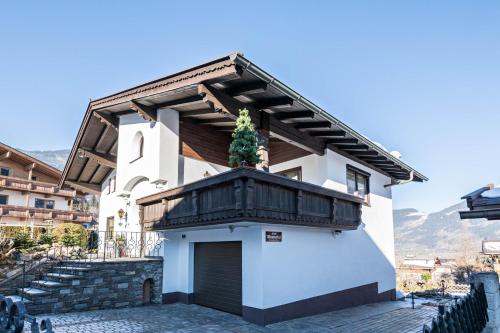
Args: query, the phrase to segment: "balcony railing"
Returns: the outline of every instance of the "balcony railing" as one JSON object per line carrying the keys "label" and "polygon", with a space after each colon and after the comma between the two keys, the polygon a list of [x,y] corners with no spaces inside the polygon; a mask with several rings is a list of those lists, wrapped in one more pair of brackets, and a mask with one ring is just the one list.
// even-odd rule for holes
{"label": "balcony railing", "polygon": [[335,230],[352,230],[357,228],[361,222],[361,207],[363,199],[322,187],[249,168],[238,168],[230,171],[137,200],[142,210],[144,228],[148,231],[169,229],[246,221],[256,222],[331,228]]}
{"label": "balcony railing", "polygon": [[92,215],[88,213],[68,210],[59,210],[40,208],[29,207],[8,205],[0,205],[0,216],[11,217],[24,218],[28,219],[30,218],[46,220],[55,220],[59,221],[83,223],[88,223],[92,221]]}
{"label": "balcony railing", "polygon": [[0,176],[0,189],[5,189],[17,191],[21,191],[35,193],[72,198],[76,196],[76,191],[59,189],[56,185],[52,184],[14,177]]}

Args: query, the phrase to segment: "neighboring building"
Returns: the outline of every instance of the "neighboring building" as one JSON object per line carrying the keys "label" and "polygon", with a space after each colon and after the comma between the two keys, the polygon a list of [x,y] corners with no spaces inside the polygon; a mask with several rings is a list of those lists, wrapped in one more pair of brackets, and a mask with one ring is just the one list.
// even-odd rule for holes
{"label": "neighboring building", "polygon": [[89,223],[93,220],[91,214],[73,210],[73,202],[76,197],[76,191],[69,189],[62,189],[56,184],[60,181],[61,172],[53,167],[13,148],[0,142],[0,226],[16,226],[41,227],[54,226],[62,222]]}
{"label": "neighboring building", "polygon": [[466,195],[461,198],[466,200],[469,211],[459,211],[461,219],[466,219],[485,218],[489,220],[500,220],[500,188],[495,188],[492,183],[487,186],[479,189],[471,193]]}
{"label": "neighboring building", "polygon": [[398,275],[400,280],[411,280],[418,281],[422,280],[422,274],[430,274],[433,281],[439,281],[442,277],[447,275],[451,275],[453,271],[456,266],[456,262],[452,259],[439,259],[441,258],[429,259],[405,258],[402,263],[398,268]]}
{"label": "neighboring building", "polygon": [[[60,182],[86,192],[100,194],[100,231],[153,231],[163,234],[164,267],[163,302],[192,302],[241,315],[249,321],[264,324],[365,303],[393,299],[395,294],[395,268],[391,186],[411,181],[424,182],[424,176],[288,87],[239,54],[232,55],[90,102]],[[228,168],[228,150],[238,110],[247,107],[260,135],[260,154],[263,161],[257,168]]]}

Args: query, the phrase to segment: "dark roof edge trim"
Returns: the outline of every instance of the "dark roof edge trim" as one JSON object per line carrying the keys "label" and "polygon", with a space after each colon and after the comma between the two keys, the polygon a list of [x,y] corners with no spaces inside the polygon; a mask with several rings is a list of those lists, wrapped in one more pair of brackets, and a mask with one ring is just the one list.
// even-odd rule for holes
{"label": "dark roof edge trim", "polygon": [[427,182],[428,178],[400,160],[391,155],[390,153],[384,150],[365,137],[318,106],[289,87],[242,56],[241,54],[235,53],[230,56],[230,59],[245,70],[266,82],[273,87],[284,94],[292,98],[307,108],[329,120],[334,124],[371,148],[384,157],[405,169],[409,172],[413,171],[415,176]]}

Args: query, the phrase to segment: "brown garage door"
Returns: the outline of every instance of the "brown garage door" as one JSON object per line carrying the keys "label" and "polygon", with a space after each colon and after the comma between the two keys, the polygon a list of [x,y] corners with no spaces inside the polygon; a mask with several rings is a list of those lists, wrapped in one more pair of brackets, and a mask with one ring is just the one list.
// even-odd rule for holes
{"label": "brown garage door", "polygon": [[207,243],[195,243],[194,260],[194,303],[232,313],[241,315],[242,311],[242,249],[241,242],[211,242]]}

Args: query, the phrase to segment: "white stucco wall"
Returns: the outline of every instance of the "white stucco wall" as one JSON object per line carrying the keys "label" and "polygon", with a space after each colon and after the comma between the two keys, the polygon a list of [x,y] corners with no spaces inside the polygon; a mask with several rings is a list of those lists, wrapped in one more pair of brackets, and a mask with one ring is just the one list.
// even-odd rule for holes
{"label": "white stucco wall", "polygon": [[[228,228],[167,232],[163,250],[165,261],[163,293],[178,292],[189,293],[193,292],[194,243],[212,241],[243,241],[243,304],[250,307],[266,308],[367,284],[377,282],[380,293],[395,288],[395,269],[391,189],[383,186],[390,183],[390,178],[328,149],[324,156],[310,155],[270,167],[272,173],[301,166],[303,181],[346,192],[346,165],[350,164],[371,174],[369,204],[362,207],[363,225],[357,230],[344,232],[334,237],[331,231],[319,229],[256,224],[243,228],[237,228],[231,233]],[[116,177],[116,192],[107,194],[108,180],[103,183],[100,207],[100,230],[105,230],[107,216],[115,216],[115,231],[139,231],[138,214],[135,200],[141,197],[201,179],[206,173],[213,175],[230,169],[229,168],[179,155],[178,113],[171,110],[160,110],[157,123],[148,123],[134,113],[120,117],[117,168],[109,177]],[[144,157],[131,163],[133,149],[132,138],[140,131],[144,137]],[[266,230],[283,232],[283,241],[278,243],[264,242]],[[120,208],[128,212],[127,225],[118,226],[119,219],[117,213]],[[119,195],[128,194],[127,201]],[[158,181],[166,183],[160,187]]]}
{"label": "white stucco wall", "polygon": [[[193,293],[194,253],[194,243],[198,242],[231,241],[242,241],[242,282],[243,304],[250,306],[257,306],[262,303],[263,299],[262,262],[262,227],[255,224],[247,227],[235,228],[232,233],[227,226],[219,226],[213,229],[203,230],[166,232],[166,238],[164,250],[164,270],[163,293],[177,292],[189,293]],[[185,238],[181,237],[185,234]]]}

